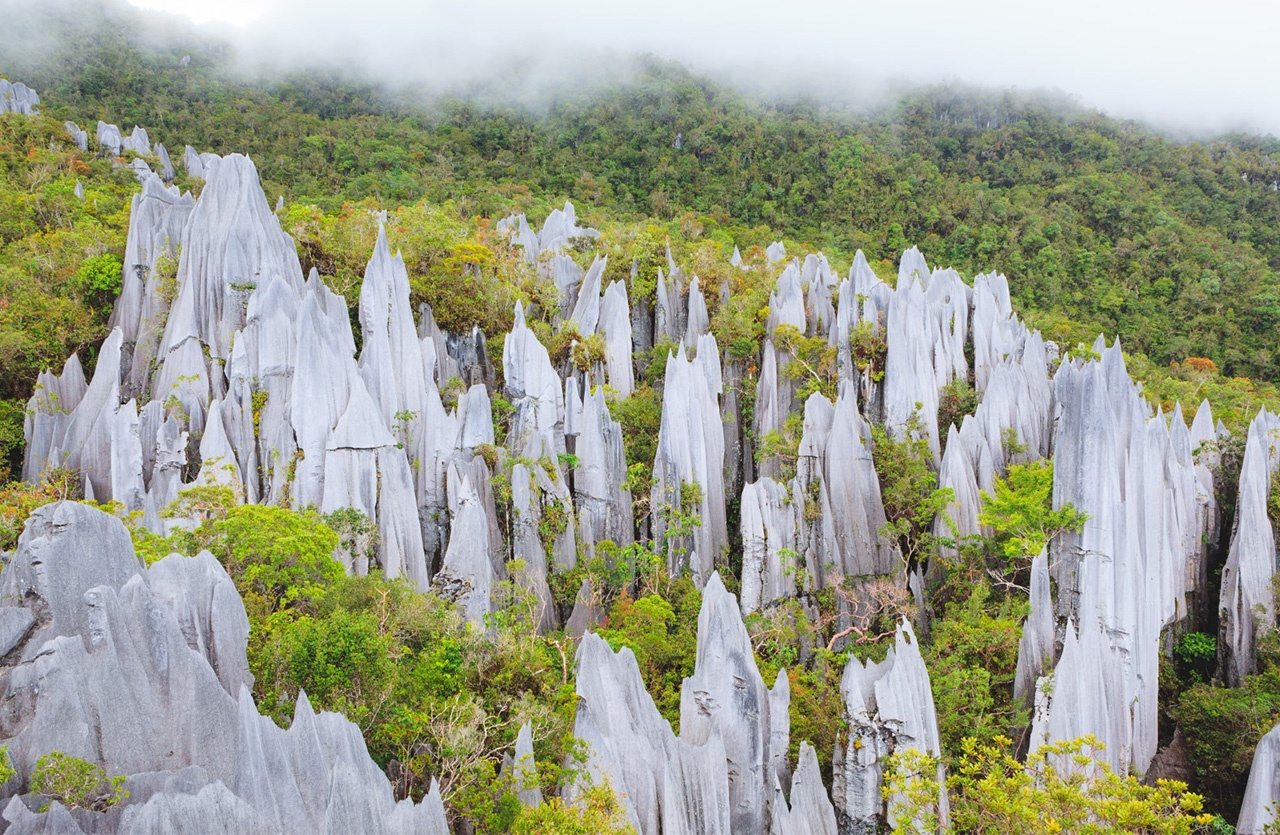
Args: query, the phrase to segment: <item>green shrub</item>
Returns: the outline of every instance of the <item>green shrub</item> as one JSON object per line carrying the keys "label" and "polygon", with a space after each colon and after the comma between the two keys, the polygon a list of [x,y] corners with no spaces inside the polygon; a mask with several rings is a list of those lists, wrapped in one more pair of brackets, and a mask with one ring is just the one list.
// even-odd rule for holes
{"label": "green shrub", "polygon": [[[950,831],[982,835],[1075,833],[1169,835],[1196,835],[1213,822],[1214,816],[1202,813],[1203,798],[1188,791],[1183,782],[1159,780],[1155,786],[1145,786],[1137,777],[1117,775],[1098,755],[1102,746],[1091,736],[1041,747],[1021,763],[1011,755],[1012,740],[999,737],[987,745],[966,738],[958,765],[945,780],[950,802]],[[883,789],[886,799],[890,799],[894,831],[917,832],[938,831],[936,762],[912,748],[891,755]]]}
{"label": "green shrub", "polygon": [[939,391],[938,417],[937,424],[941,441],[945,443],[949,427],[953,425],[959,429],[964,417],[975,414],[979,401],[979,394],[966,379],[957,377]]}
{"label": "green shrub", "polygon": [[[104,769],[96,764],[53,750],[40,758],[31,776],[30,785],[33,793],[61,803],[69,809],[85,809],[102,812],[129,797],[129,793],[122,787],[126,779],[123,775],[109,778]],[[40,810],[45,811],[50,804],[46,803]]]}
{"label": "green shrub", "polygon": [[1215,636],[1199,632],[1192,632],[1183,635],[1174,648],[1174,656],[1179,665],[1179,670],[1183,679],[1192,683],[1206,683],[1212,675],[1216,661],[1217,642]]}
{"label": "green shrub", "polygon": [[614,791],[608,785],[591,787],[583,791],[575,803],[567,803],[560,798],[552,798],[538,806],[521,810],[510,828],[511,835],[542,835],[547,832],[559,835],[634,835],[635,829],[629,824],[625,810]]}
{"label": "green shrub", "polygon": [[666,595],[650,594],[635,600],[625,596],[618,600],[609,614],[605,627],[597,631],[616,651],[625,646],[632,648],[646,685],[662,715],[675,725],[679,722],[681,689],[684,678],[692,675],[696,651],[696,628],[692,628],[698,618],[701,596],[688,577],[672,580]]}
{"label": "green shrub", "polygon": [[123,266],[119,258],[111,254],[103,254],[86,259],[76,272],[75,283],[80,292],[88,298],[100,297],[113,298],[121,291],[123,275]]}
{"label": "green shrub", "polygon": [[1020,620],[1026,611],[1026,603],[1007,598],[990,612],[986,609],[991,595],[989,583],[979,579],[967,601],[948,604],[945,617],[934,622],[926,654],[944,754],[959,753],[966,737],[976,738],[981,744],[989,744],[997,737],[1027,723],[1027,710],[1012,698],[1021,632]]}

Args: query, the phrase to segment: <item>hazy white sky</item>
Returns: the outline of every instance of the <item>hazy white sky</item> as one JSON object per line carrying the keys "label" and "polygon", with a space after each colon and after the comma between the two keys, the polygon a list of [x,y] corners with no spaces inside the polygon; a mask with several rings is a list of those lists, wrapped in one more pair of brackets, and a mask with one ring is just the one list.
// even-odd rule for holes
{"label": "hazy white sky", "polygon": [[879,79],[954,80],[990,85],[1057,88],[1107,112],[1199,132],[1244,127],[1280,134],[1280,52],[1272,34],[1280,30],[1280,2],[1265,0],[1081,0],[1051,3],[1040,0],[597,0],[193,0],[129,0],[135,5],[172,11],[225,27],[252,53],[348,63],[398,78],[417,76],[450,84],[533,55],[540,60],[588,56],[606,51],[649,51],[706,70],[734,70],[764,81],[781,76],[817,79],[829,88],[871,86]]}

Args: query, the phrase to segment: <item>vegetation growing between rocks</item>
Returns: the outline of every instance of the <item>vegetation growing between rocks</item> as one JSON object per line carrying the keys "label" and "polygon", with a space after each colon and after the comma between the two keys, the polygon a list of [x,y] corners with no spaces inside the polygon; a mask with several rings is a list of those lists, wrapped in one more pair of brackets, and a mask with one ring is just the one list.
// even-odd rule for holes
{"label": "vegetation growing between rocks", "polygon": [[[551,326],[557,293],[494,228],[494,219],[516,210],[538,217],[568,196],[602,237],[569,253],[582,265],[608,254],[606,281],[623,280],[632,305],[653,305],[657,270],[671,256],[702,283],[719,346],[747,370],[742,393],[752,393],[777,267],[766,264],[761,247],[778,238],[797,256],[821,246],[841,272],[859,247],[888,281],[901,246],[917,242],[932,261],[1011,275],[1015,309],[1062,346],[1089,342],[1099,330],[1122,334],[1148,401],[1165,409],[1206,399],[1236,437],[1260,406],[1280,407],[1280,365],[1269,327],[1280,313],[1280,205],[1276,140],[1237,136],[1202,143],[1168,140],[1138,126],[1032,97],[941,87],[910,92],[878,114],[828,112],[810,103],[760,101],[656,60],[641,61],[634,82],[585,98],[565,97],[542,113],[456,100],[410,106],[353,80],[291,78],[257,82],[229,77],[226,48],[180,31],[142,43],[125,12],[108,4],[77,17],[61,2],[12,21],[14,28],[49,24],[67,47],[36,60],[0,52],[0,66],[42,89],[47,117],[0,116],[0,447],[10,476],[20,471],[24,409],[37,373],[77,350],[91,368],[121,276],[132,174],[73,146],[58,119],[102,115],[210,150],[252,153],[269,192],[287,195],[281,226],[296,239],[304,268],[314,267],[354,311],[380,211],[409,271],[412,304],[430,304],[437,325],[458,335],[480,326],[496,368],[517,300],[556,360],[586,370],[601,360],[600,340]],[[223,488],[197,488],[167,512],[193,524],[167,538],[134,531],[145,560],[208,548],[228,568],[249,610],[255,698],[277,721],[286,724],[300,692],[355,721],[401,796],[420,797],[437,776],[452,814],[484,831],[601,831],[623,827],[615,796],[589,790],[581,807],[555,796],[575,767],[570,638],[535,634],[514,584],[496,594],[511,603],[484,631],[469,629],[449,603],[379,577],[347,578],[332,557],[335,547],[369,557],[378,533],[366,517],[241,506]],[[1045,827],[1205,826],[1196,801],[1172,784],[1147,791],[1104,771],[1092,791],[1060,774],[1032,787],[1009,757],[1010,736],[1029,721],[1011,694],[1029,560],[1056,535],[1084,524],[1073,508],[1051,509],[1052,463],[1013,464],[984,499],[982,521],[994,535],[953,543],[933,526],[947,502],[918,423],[896,432],[873,428],[873,454],[892,538],[910,567],[940,565],[923,597],[932,630],[924,643],[956,798],[956,822],[980,832]],[[766,682],[785,667],[792,692],[792,753],[805,738],[816,745],[829,786],[831,753],[841,740],[839,676],[849,656],[883,657],[893,618],[911,609],[871,582],[812,594],[813,622],[794,600],[748,617],[748,629]],[[565,608],[587,577],[605,616],[600,632],[614,648],[631,647],[660,712],[678,727],[680,684],[693,668],[699,592],[642,548],[599,545],[599,559],[551,582]],[[1271,665],[1232,690],[1211,680],[1211,633],[1177,643],[1178,679],[1165,706],[1187,736],[1197,785],[1215,811],[1237,804],[1256,739],[1280,717],[1280,681]],[[636,392],[609,405],[621,425],[638,525],[646,524],[668,342],[639,355]],[[784,327],[773,334],[801,398],[813,391],[835,399],[837,347]],[[0,494],[0,550],[13,549],[31,508],[79,493],[78,475],[59,471],[35,486],[9,485]],[[496,774],[522,722],[530,720],[546,807],[522,812]],[[757,460],[777,459],[783,479],[794,475],[802,418],[793,412],[780,429],[755,439]],[[857,370],[882,380],[887,346],[873,324],[859,323],[848,346]],[[939,435],[977,409],[978,392],[964,379],[941,390]],[[697,526],[694,485],[684,485],[672,538]],[[572,521],[552,502],[539,532],[547,545]],[[875,615],[857,634],[837,625],[841,604]],[[495,395],[497,444],[504,443],[511,404]],[[165,258],[163,295],[176,293],[177,262]],[[1223,442],[1224,494],[1233,502],[1229,443]],[[484,451],[502,507],[496,447]],[[737,245],[747,269],[726,265]],[[1168,823],[1134,823],[1158,811]]]}

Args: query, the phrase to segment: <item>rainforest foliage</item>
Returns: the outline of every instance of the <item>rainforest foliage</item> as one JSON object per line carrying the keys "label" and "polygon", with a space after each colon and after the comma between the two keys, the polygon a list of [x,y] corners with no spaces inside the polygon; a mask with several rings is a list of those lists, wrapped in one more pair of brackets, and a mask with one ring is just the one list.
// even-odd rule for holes
{"label": "rainforest foliage", "polygon": [[[255,76],[238,71],[230,47],[110,1],[1,2],[0,73],[34,86],[45,100],[41,118],[0,114],[0,454],[15,477],[21,465],[23,411],[38,373],[77,351],[90,371],[120,282],[134,175],[111,160],[76,150],[61,120],[143,125],[177,157],[183,148],[251,155],[307,270],[314,267],[354,310],[382,210],[390,243],[405,256],[414,306],[427,303],[445,330],[484,329],[500,376],[501,340],[519,300],[556,365],[592,363],[590,340],[552,322],[556,292],[494,226],[499,217],[523,210],[534,224],[567,198],[602,237],[574,243],[573,258],[609,257],[606,280],[624,280],[632,303],[650,302],[668,254],[705,287],[716,341],[745,373],[734,385],[749,427],[771,289],[781,266],[767,264],[762,247],[783,239],[791,256],[822,249],[841,273],[861,247],[880,277],[892,282],[900,249],[917,244],[933,264],[1008,274],[1016,310],[1063,348],[1083,355],[1098,332],[1123,336],[1130,370],[1165,412],[1207,399],[1235,437],[1218,449],[1221,512],[1229,531],[1242,428],[1261,405],[1280,408],[1275,330],[1280,304],[1280,141],[1240,135],[1186,142],[1055,99],[941,86],[907,91],[877,110],[856,112],[815,101],[758,99],[653,58],[636,61],[628,81],[585,95],[558,93],[536,106],[440,96],[425,99],[324,72]],[[243,506],[217,487],[183,493],[172,513],[197,523],[165,539],[132,527],[143,558],[210,549],[236,581],[251,619],[250,662],[260,709],[286,724],[300,694],[355,721],[401,796],[419,796],[438,778],[451,815],[483,832],[625,831],[616,799],[604,791],[567,806],[557,788],[576,775],[582,753],[574,739],[573,640],[560,633],[537,636],[531,600],[515,583],[502,585],[488,629],[472,630],[443,599],[379,577],[345,577],[333,550],[372,547],[377,531],[366,518]],[[1052,463],[1013,466],[982,499],[990,536],[955,541],[933,522],[951,497],[937,486],[927,445],[875,429],[873,454],[891,523],[882,532],[931,578],[918,600],[885,578],[862,578],[750,615],[746,623],[764,679],[790,679],[793,760],[801,740],[814,743],[829,787],[833,751],[843,740],[840,676],[849,657],[883,658],[900,617],[928,615],[932,626],[924,644],[958,816],[982,832],[1053,822],[1070,832],[1081,815],[1178,832],[1208,825],[1194,796],[1100,772],[1091,786],[1061,775],[1032,787],[1009,755],[1029,713],[1012,695],[1029,562],[1046,542],[1084,522],[1070,507],[1051,507]],[[1214,622],[1180,639],[1162,681],[1162,741],[1184,729],[1197,790],[1211,811],[1234,816],[1256,739],[1280,717],[1280,676],[1268,658],[1240,689],[1213,682]],[[586,577],[605,616],[599,631],[615,649],[630,646],[659,711],[678,727],[680,684],[693,668],[699,593],[687,577],[668,579],[646,547],[603,544],[571,574],[551,578],[558,605],[569,607]],[[637,390],[609,407],[622,425],[637,520],[643,525],[669,344],[636,354]],[[0,550],[13,549],[31,508],[76,494],[76,474],[55,472],[38,484],[0,489]],[[523,811],[497,768],[523,722],[531,722],[545,806]],[[785,331],[769,335],[793,354],[797,389],[835,395],[834,349]],[[757,453],[794,468],[800,428],[797,420],[753,442]],[[976,410],[979,394],[963,379],[940,393],[942,430]],[[853,333],[852,356],[874,378],[884,370],[884,343],[871,328]],[[493,400],[499,445],[511,410],[498,389]],[[749,269],[727,266],[736,245]]]}

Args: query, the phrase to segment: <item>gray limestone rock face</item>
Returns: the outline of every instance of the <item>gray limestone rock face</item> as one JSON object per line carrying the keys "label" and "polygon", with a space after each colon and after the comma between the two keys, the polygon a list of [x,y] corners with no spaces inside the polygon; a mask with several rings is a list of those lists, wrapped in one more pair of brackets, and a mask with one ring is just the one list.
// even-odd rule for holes
{"label": "gray limestone rock face", "polygon": [[[1042,681],[1031,746],[1093,734],[1105,745],[1104,755],[1117,771],[1143,774],[1157,749],[1158,679],[1162,630],[1188,616],[1187,600],[1203,554],[1204,516],[1184,509],[1195,506],[1202,483],[1196,470],[1185,425],[1172,428],[1164,415],[1154,414],[1126,372],[1119,342],[1107,348],[1100,338],[1092,350],[1102,358],[1095,361],[1064,360],[1053,381],[1058,412],[1054,441],[1054,505],[1070,504],[1088,516],[1081,533],[1060,535],[1050,554],[1058,589],[1057,620],[1070,622],[1054,673]],[[1230,576],[1224,571],[1224,591],[1230,588]]]}
{"label": "gray limestone rock face", "polygon": [[9,606],[0,607],[0,657],[7,655],[24,641],[31,631],[36,622],[35,617],[29,609]]}
{"label": "gray limestone rock face", "polygon": [[797,507],[788,488],[768,477],[743,487],[740,507],[740,522],[742,546],[741,606],[743,616],[795,595],[796,587],[798,528]]}
{"label": "gray limestone rock face", "polygon": [[815,495],[819,507],[805,513],[807,523],[799,539],[813,589],[836,583],[841,575],[900,575],[901,560],[895,547],[880,534],[886,519],[870,448],[871,428],[858,412],[850,385],[845,383],[835,406],[816,392],[806,401],[804,429],[798,452],[796,493],[810,502]]}
{"label": "gray limestone rock face", "polygon": [[863,411],[874,419],[882,414],[881,396],[883,387],[876,381],[876,377],[883,372],[883,368],[872,368],[870,358],[854,356],[853,338],[860,328],[871,335],[884,335],[883,325],[894,291],[875,275],[862,251],[858,249],[847,279],[840,283],[838,293],[839,302],[830,338],[837,351],[837,365],[840,379],[854,385]]}
{"label": "gray limestone rock face", "polygon": [[155,175],[150,166],[145,160],[138,158],[129,163],[128,168],[132,170],[139,183],[144,183]]}
{"label": "gray limestone rock face", "polygon": [[163,144],[156,143],[154,150],[156,156],[160,159],[161,168],[159,174],[161,178],[166,182],[170,182],[176,177],[176,172],[167,150]]}
{"label": "gray limestone rock face", "polygon": [[683,341],[687,332],[688,312],[683,273],[673,268],[670,275],[664,275],[663,270],[658,267],[657,284],[655,293],[656,301],[654,316],[654,344],[665,339],[672,341]]}
{"label": "gray limestone rock face", "polygon": [[700,288],[699,278],[695,275],[690,283],[688,292],[686,325],[683,340],[685,347],[691,350],[695,350],[701,337],[710,331],[710,318],[705,298]]}
{"label": "gray limestone rock face", "polygon": [[619,398],[629,397],[635,389],[634,371],[632,359],[633,343],[632,315],[629,307],[626,286],[621,280],[609,283],[601,303],[598,330],[604,337],[606,345],[605,367],[607,384],[614,390]]}
{"label": "gray limestone rock face", "polygon": [[151,378],[169,310],[168,294],[161,291],[161,284],[173,276],[167,274],[170,264],[175,264],[185,238],[185,225],[196,203],[190,194],[181,194],[176,187],[166,187],[155,177],[145,179],[141,192],[132,199],[129,230],[125,253],[122,290],[113,308],[110,324],[122,328],[125,342],[132,345],[132,362],[126,386],[129,395],[149,398]]}
{"label": "gray limestone rock face", "polygon": [[[753,429],[757,438],[765,439],[771,432],[781,431],[790,406],[790,390],[780,385],[778,354],[771,338],[765,337],[757,382],[753,422]],[[774,477],[781,473],[781,463],[771,458],[759,463],[758,470],[760,475]]]}
{"label": "gray limestone rock face", "polygon": [[1260,835],[1280,817],[1280,725],[1267,732],[1259,742],[1255,750],[1243,801],[1236,826],[1236,832],[1240,835]]}
{"label": "gray limestone rock face", "polygon": [[603,621],[604,613],[602,609],[602,605],[594,593],[590,579],[585,577],[575,597],[574,605],[570,616],[565,623],[565,634],[577,640],[581,639],[583,635]]}
{"label": "gray limestone rock face", "polygon": [[[952,490],[952,498],[935,522],[934,531],[936,535],[961,541],[965,537],[979,534],[981,530],[978,518],[982,508],[981,492],[976,475],[976,466],[970,454],[969,444],[963,441],[953,424],[948,430],[948,436],[938,476],[938,487]],[[954,556],[957,548],[947,547],[944,552]],[[971,422],[970,417],[966,416],[966,423]]]}
{"label": "gray limestone rock face", "polygon": [[200,154],[191,146],[186,145],[183,156],[183,165],[189,176],[203,179],[204,175],[204,163]]}
{"label": "gray limestone rock face", "polygon": [[247,301],[251,290],[276,275],[298,288],[302,286],[302,272],[293,240],[283,233],[262,192],[255,165],[245,156],[235,154],[206,162],[204,175],[207,182],[191,214],[177,273],[177,295],[171,309],[162,342],[161,357],[190,337],[198,338],[213,358],[226,359],[230,353],[233,332],[244,326]]}
{"label": "gray limestone rock face", "polygon": [[941,270],[931,274],[921,254],[913,248],[904,254],[900,263],[898,284],[888,308],[885,334],[888,347],[884,375],[885,423],[900,435],[905,433],[913,417],[919,422],[918,433],[927,438],[936,462],[940,462],[939,428],[937,422],[940,389],[956,378],[965,379],[968,373],[964,349],[968,332],[969,290],[953,270]]}
{"label": "gray limestone rock face", "polygon": [[[936,759],[941,756],[939,735],[928,673],[911,626],[904,619],[898,628],[895,644],[884,661],[863,663],[852,657],[845,668],[841,686],[850,738],[847,746],[837,746],[834,760],[833,797],[842,832],[871,835],[887,820],[893,820],[894,797],[886,802],[881,794],[884,760],[890,753],[913,749]],[[942,788],[934,809],[944,827],[949,816],[946,792]],[[945,786],[945,774],[940,761],[935,775],[939,786]]]}
{"label": "gray limestone rock face", "polygon": [[[663,407],[654,465],[652,496],[654,542],[664,543],[669,570],[674,577],[688,568],[699,586],[708,579],[728,540],[724,487],[724,439],[718,399],[721,388],[719,358],[713,335],[705,335],[701,342],[696,360],[689,360],[682,344],[677,355],[669,358],[666,366]],[[671,527],[674,520],[689,513],[696,514],[702,522],[690,531]],[[698,484],[697,503],[687,500],[687,485]],[[695,505],[682,510],[686,504]]]}
{"label": "gray limestone rock face", "polygon": [[780,275],[770,296],[769,309],[769,316],[766,322],[766,335],[772,335],[781,325],[789,325],[804,334],[807,328],[805,298],[800,279],[800,268],[798,263],[792,261]]}
{"label": "gray limestone rock face", "polygon": [[814,747],[803,741],[800,745],[798,766],[791,783],[789,807],[779,788],[774,804],[774,814],[771,835],[838,835],[836,813],[823,784],[819,762]]}
{"label": "gray limestone rock face", "polygon": [[23,480],[34,484],[45,471],[63,465],[61,450],[71,419],[88,388],[78,356],[74,354],[66,362],[59,376],[46,369],[39,375],[31,398],[28,402],[24,422],[24,435],[27,444],[24,450]]}
{"label": "gray limestone rock face", "polygon": [[121,156],[124,143],[124,139],[118,126],[99,121],[96,130],[96,139],[100,154],[115,157]]}
{"label": "gray limestone rock face", "polygon": [[[85,590],[103,585],[119,588],[132,577],[141,574],[142,567],[132,553],[132,543],[124,527],[111,517],[74,502],[62,502],[41,507],[28,519],[15,556],[0,575],[0,599],[6,606],[22,608],[32,613],[39,624],[27,643],[23,658],[29,662],[43,643],[56,637],[77,635],[86,629],[88,614],[80,599]],[[85,555],[101,552],[102,559],[88,560]]]}
{"label": "gray limestone rock face", "polygon": [[1226,564],[1223,570],[1219,607],[1222,627],[1220,643],[1224,671],[1229,682],[1236,684],[1256,669],[1255,640],[1275,619],[1273,589],[1277,558],[1275,537],[1267,510],[1274,473],[1280,466],[1280,417],[1262,409],[1250,424],[1240,474],[1236,521]]}
{"label": "gray limestone rock face", "polygon": [[229,696],[238,696],[241,687],[251,685],[253,678],[249,672],[246,657],[250,625],[234,583],[219,562],[206,550],[191,559],[174,553],[153,564],[147,572],[152,594],[173,613],[188,646],[206,659]]}
{"label": "gray limestone rock face", "polygon": [[512,758],[510,778],[520,801],[526,808],[540,805],[543,799],[534,756],[531,725],[527,722],[522,725],[518,734]]}
{"label": "gray limestone rock face", "polygon": [[38,107],[40,103],[39,95],[22,82],[11,82],[6,79],[0,79],[0,113],[10,112],[28,116],[38,115]]}
{"label": "gray limestone rock face", "polygon": [[[407,458],[413,478],[420,525],[419,544],[405,543],[405,548],[425,546],[425,552],[435,555],[442,548],[440,530],[431,520],[443,518],[445,510],[444,482],[446,462],[459,441],[457,419],[445,413],[410,307],[408,274],[400,254],[392,255],[384,231],[381,227],[374,252],[367,266],[360,294],[360,315],[363,343],[358,370],[382,417],[383,425],[392,429]],[[415,566],[421,562],[421,588],[426,588],[426,562],[406,552],[406,556]]]}
{"label": "gray limestone rock face", "polygon": [[756,667],[752,646],[733,595],[726,591],[717,573],[713,573],[705,585],[698,623],[698,641],[694,674],[682,683],[680,738],[695,746],[704,746],[715,733],[725,750],[730,808],[730,829],[735,832],[766,832],[776,773],[770,743],[776,740],[771,732],[774,722],[789,728],[789,718],[785,711],[779,716],[770,715],[770,694]]}
{"label": "gray limestone rock face", "polygon": [[1055,646],[1055,625],[1051,593],[1047,551],[1042,551],[1033,561],[1031,571],[1030,600],[1030,612],[1024,624],[1020,641],[1014,683],[1014,699],[1029,705],[1034,699],[1037,680],[1053,666]]}
{"label": "gray limestone rock face", "polygon": [[809,336],[818,336],[829,338],[834,325],[835,309],[832,303],[832,291],[837,285],[835,276],[823,253],[807,255],[801,268],[800,283],[805,289],[806,331]]}
{"label": "gray limestone rock face", "polygon": [[554,209],[545,220],[540,232],[534,233],[523,214],[509,216],[496,223],[496,231],[505,233],[511,237],[512,243],[523,248],[525,257],[532,263],[536,263],[544,252],[560,252],[567,247],[571,247],[576,238],[598,238],[600,233],[595,229],[578,226],[575,207],[567,200],[563,208]]}
{"label": "gray limestone rock face", "polygon": [[463,450],[472,450],[481,445],[494,445],[495,439],[491,400],[485,385],[477,384],[470,387],[466,392],[459,396],[457,407],[457,421],[459,429],[458,447]]}
{"label": "gray limestone rock face", "polygon": [[853,393],[846,388],[837,399],[832,418],[831,433],[827,442],[823,482],[830,508],[835,539],[833,553],[841,555],[839,564],[847,575],[890,574],[898,570],[901,562],[894,549],[879,533],[885,523],[884,509],[870,448],[870,427],[858,412]]}
{"label": "gray limestone rock face", "polygon": [[562,209],[555,209],[550,212],[538,235],[539,252],[558,251],[567,246],[571,246],[574,239],[582,237],[598,238],[600,233],[594,229],[578,226],[575,208],[571,202],[567,201]]}
{"label": "gray limestone rock face", "polygon": [[580,335],[587,338],[595,333],[600,317],[602,278],[607,265],[607,256],[603,257],[597,256],[582,281],[570,319],[574,322]]}
{"label": "gray limestone rock face", "polygon": [[547,351],[526,324],[522,304],[517,303],[512,331],[507,335],[503,349],[503,371],[508,397],[514,405],[526,409],[527,426],[541,433],[554,432],[558,425],[563,432],[564,407],[562,382],[552,365]]}
{"label": "gray limestone rock face", "polygon": [[535,479],[536,463],[532,468],[522,463],[515,463],[511,472],[512,536],[513,559],[523,562],[524,568],[520,580],[537,601],[539,609],[538,624],[539,631],[545,632],[555,628],[556,622],[554,603],[548,582],[549,564],[546,546],[541,537],[542,520],[545,513],[542,485]]}
{"label": "gray limestone rock face", "polygon": [[451,533],[443,564],[433,583],[442,595],[458,604],[469,622],[483,626],[485,617],[491,610],[491,592],[497,578],[490,562],[489,547],[489,523],[482,500],[474,486],[463,476],[455,489],[458,497],[451,524]]}
{"label": "gray limestone rock face", "polygon": [[589,554],[595,554],[595,544],[605,539],[623,547],[634,541],[634,529],[632,495],[623,486],[628,477],[622,426],[611,418],[602,388],[598,387],[583,400],[581,431],[577,435],[575,453],[578,459],[573,471],[574,497],[577,513],[579,539]]}
{"label": "gray limestone rock face", "polygon": [[[574,735],[589,746],[584,772],[588,783],[609,785],[620,797],[630,822],[640,835],[676,833],[726,835],[731,832],[729,788],[725,747],[715,731],[700,748],[674,735],[645,690],[633,652],[628,647],[615,654],[604,640],[593,633],[587,633],[578,647],[576,689],[579,699]],[[566,797],[572,802],[577,792],[577,786],[566,788]]]}
{"label": "gray limestone rock face", "polygon": [[128,136],[122,137],[121,149],[132,151],[140,156],[147,156],[151,155],[152,151],[151,145],[147,131],[136,124]]}
{"label": "gray limestone rock face", "polygon": [[[6,708],[0,712],[0,737],[20,775],[29,775],[39,756],[53,749],[92,761],[112,775],[125,775],[131,796],[105,816],[76,811],[74,818],[56,803],[45,813],[29,808],[16,793],[25,789],[25,777],[4,788],[9,832],[179,833],[426,832],[445,835],[444,810],[436,790],[420,804],[395,803],[389,783],[369,757],[359,730],[337,714],[315,714],[302,693],[288,731],[258,713],[248,692],[247,646],[248,620],[230,577],[208,553],[192,559],[172,554],[146,570],[134,555],[129,535],[119,520],[85,505],[65,501],[36,510],[3,577],[3,598],[39,624],[20,638],[0,669]],[[22,618],[2,617],[20,629]]]}
{"label": "gray limestone rock face", "polygon": [[88,134],[75,123],[67,120],[64,125],[73,142],[80,151],[88,151]]}

